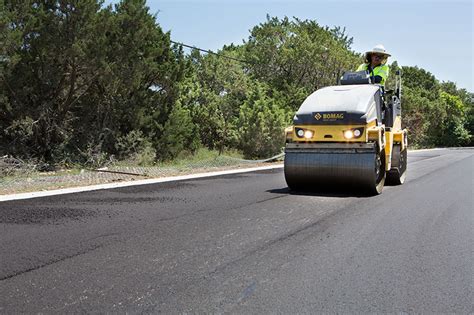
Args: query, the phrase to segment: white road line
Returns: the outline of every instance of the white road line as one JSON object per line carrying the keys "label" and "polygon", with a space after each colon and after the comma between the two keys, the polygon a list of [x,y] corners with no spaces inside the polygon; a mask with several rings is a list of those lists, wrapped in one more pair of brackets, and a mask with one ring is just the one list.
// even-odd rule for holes
{"label": "white road line", "polygon": [[430,149],[409,149],[408,152],[418,152],[431,151],[444,150],[447,148],[432,148]]}
{"label": "white road line", "polygon": [[[168,177],[125,182],[104,184],[69,188],[45,191],[25,193],[5,195],[0,195],[0,202],[5,201],[27,199],[75,193],[99,190],[125,187],[143,185],[167,182],[187,180],[223,175],[243,173],[264,170],[283,168],[283,164],[277,164],[279,165],[266,166],[242,169],[238,169],[222,171],[203,173],[188,175]],[[409,152],[414,152],[431,151],[448,149],[450,148],[434,148],[432,149],[409,150]],[[473,149],[471,147],[463,149]]]}
{"label": "white road line", "polygon": [[224,175],[252,172],[262,170],[268,170],[272,169],[283,168],[283,164],[279,164],[277,165],[265,166],[259,167],[212,172],[187,175],[150,179],[125,182],[104,184],[89,186],[77,187],[53,190],[36,192],[25,193],[5,195],[0,195],[0,202],[4,201],[8,201],[43,197],[75,193],[99,190],[134,186],[168,182],[202,178]]}

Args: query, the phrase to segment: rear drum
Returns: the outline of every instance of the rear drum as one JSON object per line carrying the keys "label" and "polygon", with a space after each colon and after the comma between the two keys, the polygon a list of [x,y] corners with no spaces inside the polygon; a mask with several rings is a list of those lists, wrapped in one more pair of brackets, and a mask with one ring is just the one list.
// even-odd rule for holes
{"label": "rear drum", "polygon": [[400,185],[404,183],[406,177],[407,163],[407,149],[401,151],[401,144],[394,144],[392,152],[392,165],[390,171],[387,172],[387,183],[393,185]]}

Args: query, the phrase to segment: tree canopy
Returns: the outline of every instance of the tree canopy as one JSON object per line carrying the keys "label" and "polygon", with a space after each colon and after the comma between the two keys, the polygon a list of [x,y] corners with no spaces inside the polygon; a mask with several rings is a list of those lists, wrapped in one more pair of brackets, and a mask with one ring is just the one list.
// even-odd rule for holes
{"label": "tree canopy", "polygon": [[[41,160],[54,163],[92,163],[111,155],[123,158],[143,151],[154,160],[172,159],[184,153],[192,153],[202,147],[222,151],[230,149],[239,150],[248,158],[267,157],[280,151],[284,144],[283,129],[290,124],[295,111],[305,98],[316,89],[334,84],[344,71],[356,68],[363,56],[351,50],[352,40],[341,27],[327,28],[314,21],[266,16],[266,20],[252,29],[242,45],[226,45],[216,54],[206,54],[193,50],[186,54],[181,46],[171,43],[171,34],[162,31],[158,17],[150,12],[144,0],[123,0],[114,6],[105,6],[99,0],[27,0],[0,2],[0,154]],[[417,147],[473,145],[473,94],[458,88],[451,82],[440,82],[430,72],[417,67],[403,66],[403,123],[410,131],[410,143]],[[400,68],[394,62],[391,70]]]}

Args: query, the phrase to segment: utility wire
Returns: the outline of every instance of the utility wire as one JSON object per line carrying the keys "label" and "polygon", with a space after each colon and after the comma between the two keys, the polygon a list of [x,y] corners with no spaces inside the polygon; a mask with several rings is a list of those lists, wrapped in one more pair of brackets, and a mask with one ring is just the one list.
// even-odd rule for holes
{"label": "utility wire", "polygon": [[214,52],[210,50],[203,49],[193,46],[171,40],[170,41],[170,42],[181,46],[193,49],[199,50],[199,51],[215,55],[219,57],[221,57],[236,61],[248,64],[252,64],[252,63],[246,60],[241,59],[228,56]]}

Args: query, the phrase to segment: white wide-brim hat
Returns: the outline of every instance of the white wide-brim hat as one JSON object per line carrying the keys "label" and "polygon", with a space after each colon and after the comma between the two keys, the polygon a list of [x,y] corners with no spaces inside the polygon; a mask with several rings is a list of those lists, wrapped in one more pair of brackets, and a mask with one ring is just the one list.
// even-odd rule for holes
{"label": "white wide-brim hat", "polygon": [[368,56],[368,55],[373,53],[378,54],[382,54],[386,56],[386,57],[390,57],[391,55],[388,53],[387,52],[385,48],[382,44],[378,44],[380,45],[376,45],[372,50],[366,52],[365,55],[367,58]]}

